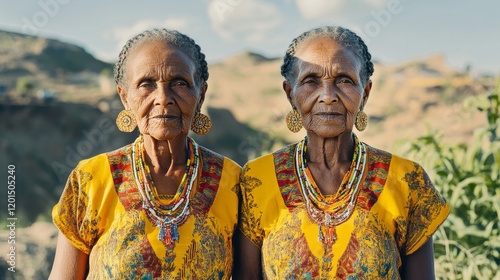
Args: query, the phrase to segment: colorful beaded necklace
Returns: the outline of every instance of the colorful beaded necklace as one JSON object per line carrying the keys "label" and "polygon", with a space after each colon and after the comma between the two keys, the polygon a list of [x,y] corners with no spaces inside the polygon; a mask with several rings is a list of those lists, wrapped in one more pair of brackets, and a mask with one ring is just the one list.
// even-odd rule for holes
{"label": "colorful beaded necklace", "polygon": [[186,166],[186,171],[181,181],[178,191],[172,200],[166,204],[162,203],[159,195],[151,177],[149,169],[144,159],[143,144],[143,138],[139,137],[134,143],[132,151],[134,176],[138,187],[142,197],[143,204],[143,208],[147,216],[155,226],[159,228],[158,239],[163,242],[169,247],[179,240],[179,236],[178,227],[184,223],[188,218],[190,213],[189,208],[191,192],[198,173],[199,161],[198,147],[195,141],[188,137],[187,141],[188,147],[188,158]]}
{"label": "colorful beaded necklace", "polygon": [[302,194],[305,200],[306,208],[309,217],[311,221],[318,225],[319,234],[318,239],[328,246],[332,246],[337,239],[335,226],[344,222],[352,215],[360,189],[359,186],[363,175],[366,162],[366,148],[365,144],[359,141],[354,134],[355,148],[351,166],[348,172],[344,177],[339,190],[333,199],[325,198],[321,193],[312,176],[305,157],[307,150],[307,136],[297,144],[295,152],[295,166],[298,174]]}

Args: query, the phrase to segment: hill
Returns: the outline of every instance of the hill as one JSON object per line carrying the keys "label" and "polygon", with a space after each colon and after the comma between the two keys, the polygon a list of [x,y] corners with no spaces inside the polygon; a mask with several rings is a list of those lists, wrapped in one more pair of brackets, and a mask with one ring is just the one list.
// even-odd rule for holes
{"label": "hill", "polygon": [[[67,97],[72,100],[78,100],[78,96],[83,96],[113,92],[111,81],[112,65],[96,59],[81,47],[56,40],[10,32],[0,30],[0,95],[10,94],[18,102],[26,102],[31,98],[35,97],[38,90],[46,90],[56,93],[59,99],[63,100]],[[88,89],[92,90],[89,95]]]}
{"label": "hill", "polygon": [[86,71],[90,72],[97,73],[111,66],[109,64],[96,59],[81,47],[56,40],[10,32],[0,31],[0,64],[1,65],[0,71],[3,75],[10,74],[14,76],[24,74],[35,75],[40,74],[55,75],[59,73],[64,74],[78,73]]}

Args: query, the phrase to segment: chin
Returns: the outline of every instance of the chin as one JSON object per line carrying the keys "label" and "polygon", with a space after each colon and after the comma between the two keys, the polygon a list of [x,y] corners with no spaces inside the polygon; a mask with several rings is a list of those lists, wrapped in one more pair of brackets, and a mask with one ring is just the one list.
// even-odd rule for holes
{"label": "chin", "polygon": [[318,128],[311,130],[307,131],[310,132],[307,134],[314,134],[319,137],[322,138],[333,138],[337,137],[346,132],[348,132],[344,129],[334,128],[330,127],[326,127],[324,128],[318,129]]}
{"label": "chin", "polygon": [[163,131],[161,132],[157,132],[149,133],[150,137],[151,137],[159,141],[165,141],[172,140],[180,136],[181,136],[182,133],[180,132],[169,131],[167,132]]}
{"label": "chin", "polygon": [[151,135],[150,134],[151,138],[152,138],[156,140],[157,141],[167,141],[172,139],[172,137],[163,136]]}

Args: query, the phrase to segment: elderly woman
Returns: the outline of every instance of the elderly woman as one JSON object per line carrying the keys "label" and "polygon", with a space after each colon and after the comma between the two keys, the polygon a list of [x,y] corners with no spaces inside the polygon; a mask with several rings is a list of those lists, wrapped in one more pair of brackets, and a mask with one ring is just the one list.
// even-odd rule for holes
{"label": "elderly woman", "polygon": [[238,183],[241,169],[236,163],[199,145],[187,135],[190,129],[199,134],[205,134],[211,126],[209,118],[200,112],[207,88],[208,72],[204,54],[192,39],[178,32],[164,29],[152,29],[144,32],[130,39],[120,53],[118,62],[115,66],[115,79],[119,95],[125,108],[117,117],[117,125],[121,131],[132,132],[137,124],[140,134],[135,142],[117,150],[82,161],[71,174],[60,200],[53,210],[53,220],[60,231],[55,259],[51,275],[52,279],[156,279],[230,279],[233,262],[232,236],[237,224],[238,204]]}
{"label": "elderly woman", "polygon": [[422,167],[416,163],[364,144],[353,132],[353,125],[361,132],[367,125],[367,115],[362,111],[367,102],[372,86],[370,78],[374,70],[370,55],[364,42],[354,33],[342,27],[325,27],[308,31],[293,40],[286,53],[281,70],[284,77],[283,87],[292,108],[286,119],[289,129],[297,133],[303,126],[308,134],[302,141],[249,162],[244,166],[240,183],[242,199],[236,249],[235,278],[240,279],[398,279],[434,279],[432,235],[448,215],[449,206],[434,187]]}

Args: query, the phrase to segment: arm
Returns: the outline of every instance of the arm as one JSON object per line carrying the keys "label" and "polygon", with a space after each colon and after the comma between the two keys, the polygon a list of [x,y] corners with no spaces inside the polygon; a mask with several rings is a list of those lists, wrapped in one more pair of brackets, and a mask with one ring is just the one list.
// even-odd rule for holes
{"label": "arm", "polygon": [[87,274],[88,264],[88,255],[79,250],[73,246],[63,234],[59,232],[56,251],[55,257],[52,269],[49,278],[50,280],[65,279],[85,279]]}
{"label": "arm", "polygon": [[403,257],[403,264],[401,269],[402,279],[408,280],[417,279],[435,279],[434,270],[434,263],[433,242],[431,236],[428,241],[421,247],[411,254]]}
{"label": "arm", "polygon": [[234,245],[235,251],[234,256],[233,279],[238,280],[262,279],[261,264],[261,250],[251,241],[238,229],[235,233],[234,238]]}

